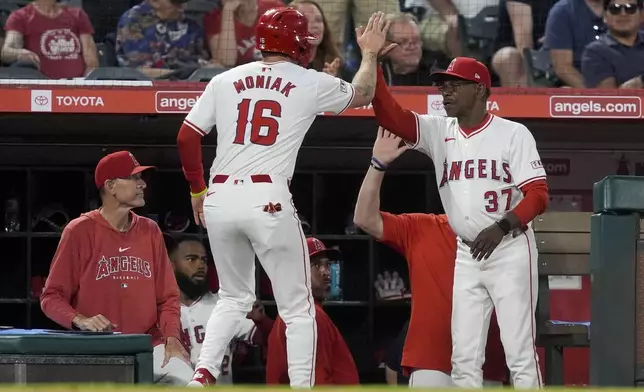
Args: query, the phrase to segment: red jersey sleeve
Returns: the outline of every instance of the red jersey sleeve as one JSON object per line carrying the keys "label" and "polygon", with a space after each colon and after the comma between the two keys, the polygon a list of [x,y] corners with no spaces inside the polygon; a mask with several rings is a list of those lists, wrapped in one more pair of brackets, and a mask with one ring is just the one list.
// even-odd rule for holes
{"label": "red jersey sleeve", "polygon": [[90,20],[88,16],[85,11],[81,9],[82,10],[79,10],[78,20],[78,24],[79,34],[82,35],[93,35],[94,33],[94,29]]}
{"label": "red jersey sleeve", "polygon": [[76,222],[72,222],[64,229],[50,268],[50,272],[41,295],[41,308],[46,316],[65,328],[72,329],[72,321],[78,313],[71,304],[78,291],[82,266],[87,257],[87,253],[82,245],[86,240],[79,237],[81,231]]}
{"label": "red jersey sleeve", "polygon": [[289,384],[288,373],[288,368],[286,354],[286,348],[285,325],[279,316],[274,323],[268,339],[268,345],[266,365],[266,384],[272,385],[283,384]]}
{"label": "red jersey sleeve", "polygon": [[203,19],[203,24],[205,32],[206,38],[208,41],[213,36],[219,34],[221,29],[221,23],[222,15],[220,9],[215,9],[205,15]]}
{"label": "red jersey sleeve", "polygon": [[395,99],[389,90],[385,81],[383,71],[381,66],[378,67],[377,82],[374,96],[372,103],[375,117],[379,125],[410,143],[415,144],[418,140],[418,132],[419,128],[416,114],[409,110],[403,108]]}
{"label": "red jersey sleeve", "polygon": [[28,5],[23,8],[12,12],[8,18],[5,23],[4,30],[7,31],[16,31],[24,35],[26,34],[26,21],[25,17],[26,7],[31,7],[31,5]]}
{"label": "red jersey sleeve", "polygon": [[418,214],[401,214],[397,215],[381,211],[380,213],[383,221],[383,234],[380,241],[386,245],[391,247],[402,255],[405,255],[405,250],[409,248],[408,244],[410,243],[417,224]]}
{"label": "red jersey sleeve", "polygon": [[155,284],[157,303],[157,314],[159,327],[164,338],[174,337],[181,340],[180,315],[180,291],[167,252],[160,229],[155,225],[153,225],[152,231],[153,240],[156,249],[155,262]]}

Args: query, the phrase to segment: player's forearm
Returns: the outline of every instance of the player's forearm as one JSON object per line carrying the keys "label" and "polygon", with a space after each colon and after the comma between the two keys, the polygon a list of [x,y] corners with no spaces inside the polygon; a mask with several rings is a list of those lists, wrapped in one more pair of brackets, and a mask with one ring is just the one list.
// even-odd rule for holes
{"label": "player's forearm", "polygon": [[222,14],[222,21],[220,33],[218,39],[218,43],[217,50],[214,57],[220,63],[227,67],[232,67],[236,64],[238,52],[237,48],[234,15],[235,11],[224,8]]}
{"label": "player's forearm", "polygon": [[380,190],[384,176],[384,172],[375,169],[371,166],[367,172],[359,192],[354,213],[354,223],[363,230],[378,240],[382,239],[383,231],[383,221],[380,212]]}
{"label": "player's forearm", "polygon": [[73,329],[73,321],[79,313],[79,312],[74,309],[69,302],[65,300],[65,294],[61,293],[60,290],[48,284],[43,291],[40,298],[41,308],[43,312],[48,318],[67,329]]}
{"label": "player's forearm", "polygon": [[172,337],[176,338],[181,341],[180,311],[179,303],[174,304],[174,301],[170,300],[158,306],[159,322],[159,328],[165,340],[166,339]]}
{"label": "player's forearm", "polygon": [[198,193],[207,188],[204,178],[204,174],[202,161],[201,136],[195,131],[184,123],[181,128],[178,135],[177,140],[178,149],[184,175],[186,179],[190,184],[190,188],[193,193]]}
{"label": "player's forearm", "polygon": [[377,77],[377,82],[374,97],[372,103],[375,116],[379,125],[396,135],[412,143],[416,143],[417,139],[417,128],[416,119],[414,113],[401,107],[392,95],[387,86],[382,68],[378,66]]}
{"label": "player's forearm", "polygon": [[352,84],[355,90],[355,95],[349,107],[356,107],[368,105],[372,100],[375,93],[377,70],[377,54],[369,52],[365,52],[363,55],[360,67],[353,79]]}
{"label": "player's forearm", "polygon": [[525,226],[535,218],[546,211],[549,200],[547,183],[543,180],[539,180],[526,185],[521,189],[524,194],[524,197],[518,205],[513,210],[508,212],[505,217],[510,222],[511,230],[519,229]]}

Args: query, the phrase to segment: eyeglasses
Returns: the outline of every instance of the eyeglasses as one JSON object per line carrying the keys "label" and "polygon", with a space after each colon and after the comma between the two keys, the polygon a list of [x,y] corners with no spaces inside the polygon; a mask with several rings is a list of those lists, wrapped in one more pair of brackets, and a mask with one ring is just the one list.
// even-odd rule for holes
{"label": "eyeglasses", "polygon": [[609,5],[606,9],[610,14],[615,15],[619,15],[622,11],[623,10],[626,14],[631,15],[635,14],[639,9],[640,8],[637,4],[633,4],[627,3],[629,4],[613,4]]}
{"label": "eyeglasses", "polygon": [[469,81],[447,81],[438,86],[438,89],[440,93],[451,92],[456,92],[460,90],[463,86],[468,85],[472,85],[477,84],[477,83]]}
{"label": "eyeglasses", "polygon": [[412,49],[422,45],[422,42],[420,38],[415,38],[417,39],[404,39],[395,41],[391,41],[395,43],[400,47],[406,49]]}

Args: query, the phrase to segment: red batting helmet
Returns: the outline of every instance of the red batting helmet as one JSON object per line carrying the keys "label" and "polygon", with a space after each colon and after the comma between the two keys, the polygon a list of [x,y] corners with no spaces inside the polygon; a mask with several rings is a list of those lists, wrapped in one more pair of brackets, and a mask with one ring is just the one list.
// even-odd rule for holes
{"label": "red batting helmet", "polygon": [[299,65],[307,67],[311,60],[311,47],[310,40],[317,38],[308,33],[308,22],[306,17],[294,8],[285,7],[268,10],[259,18],[256,31],[256,48],[261,51],[271,52],[283,54],[297,61]]}

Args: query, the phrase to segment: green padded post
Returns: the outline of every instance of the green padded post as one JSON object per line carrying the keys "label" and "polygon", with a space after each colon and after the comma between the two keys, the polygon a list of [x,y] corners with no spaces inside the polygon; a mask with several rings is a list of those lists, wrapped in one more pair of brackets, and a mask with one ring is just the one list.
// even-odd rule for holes
{"label": "green padded post", "polygon": [[137,354],[136,355],[136,384],[153,384],[153,356],[152,352],[142,352]]}
{"label": "green padded post", "polygon": [[590,385],[601,387],[632,387],[638,384],[640,369],[644,365],[644,361],[638,361],[638,348],[644,356],[644,335],[638,335],[638,329],[644,330],[644,319],[637,325],[640,317],[636,317],[637,299],[640,291],[644,294],[644,287],[640,290],[637,281],[644,282],[638,278],[638,260],[640,253],[644,254],[644,247],[639,242],[640,217],[644,210],[644,177],[609,176],[594,185],[593,194],[594,214],[591,218],[591,241],[590,264],[591,274]]}
{"label": "green padded post", "polygon": [[590,382],[592,386],[633,387],[635,378],[634,367],[635,327],[634,306],[636,243],[636,237],[639,232],[639,215],[635,213],[624,215],[609,215],[609,213],[602,213],[591,216],[591,250],[590,259],[591,289],[590,362]]}

